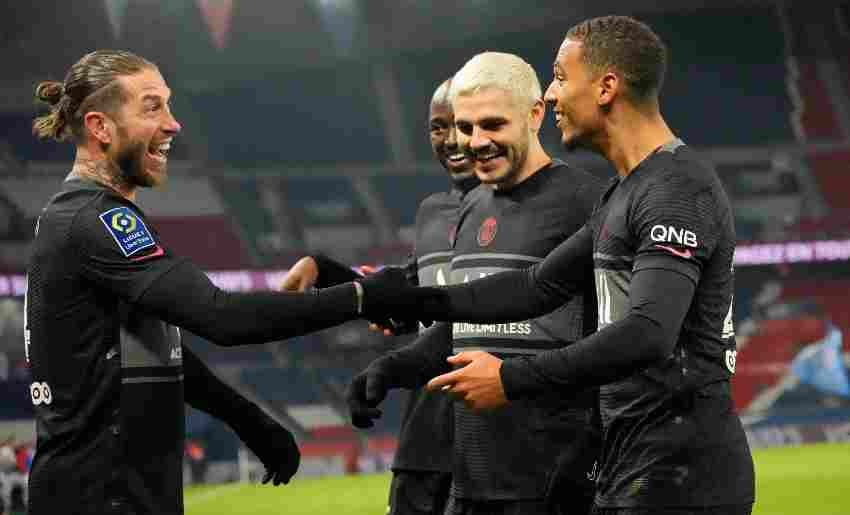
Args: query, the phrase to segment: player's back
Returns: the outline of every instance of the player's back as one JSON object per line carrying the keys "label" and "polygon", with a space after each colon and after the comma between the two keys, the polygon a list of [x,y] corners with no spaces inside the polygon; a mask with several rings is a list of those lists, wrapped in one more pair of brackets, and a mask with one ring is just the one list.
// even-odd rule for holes
{"label": "player's back", "polygon": [[[31,391],[37,423],[37,443],[30,476],[29,514],[65,513],[104,513],[128,504],[138,512],[177,513],[182,511],[180,464],[182,455],[183,405],[178,330],[131,306],[149,283],[178,260],[164,256],[165,250],[153,246],[156,236],[136,207],[99,184],[70,179],[44,209],[39,220],[28,270],[26,338],[27,357],[33,381]],[[149,417],[156,412],[156,423]]]}
{"label": "player's back", "polygon": [[604,507],[653,506],[708,506],[751,502],[753,493],[752,463],[745,435],[731,400],[729,380],[734,370],[735,340],[732,320],[733,264],[735,237],[731,206],[715,171],[678,139],[647,158],[631,174],[610,187],[589,223],[594,235],[594,262],[600,329],[625,317],[631,308],[629,291],[634,273],[651,269],[670,270],[690,278],[695,283],[695,292],[671,356],[627,378],[600,388],[600,402],[605,436],[597,502]]}

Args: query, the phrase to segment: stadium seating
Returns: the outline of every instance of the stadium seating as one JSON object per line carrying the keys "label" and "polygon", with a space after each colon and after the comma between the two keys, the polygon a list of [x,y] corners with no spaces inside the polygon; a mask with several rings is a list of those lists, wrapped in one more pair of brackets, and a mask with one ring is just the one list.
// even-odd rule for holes
{"label": "stadium seating", "polygon": [[[848,292],[850,292],[850,280],[837,280],[823,281],[813,280],[809,281],[803,280],[789,281],[784,284],[781,299],[786,301],[797,299],[811,299],[818,302],[831,322],[840,328],[845,335],[850,335],[850,311],[847,304]],[[845,352],[850,352],[850,337],[845,337],[843,344]]]}
{"label": "stadium seating", "polygon": [[415,218],[418,207],[422,200],[432,193],[448,191],[451,186],[447,177],[441,174],[420,174],[416,175],[387,175],[375,176],[369,180],[380,196],[384,206],[389,210],[400,226],[411,226],[415,224]]}
{"label": "stadium seating", "polygon": [[301,69],[271,74],[263,78],[263,87],[258,88],[254,82],[213,92],[198,93],[192,100],[202,124],[198,129],[209,142],[209,157],[215,161],[246,166],[265,164],[348,163],[385,162],[389,156],[368,67],[356,64],[319,69]]}
{"label": "stadium seating", "polygon": [[811,171],[819,184],[822,193],[831,207],[845,212],[850,212],[850,150],[834,150],[836,151],[811,153],[807,156]]}
{"label": "stadium seating", "polygon": [[178,217],[156,217],[151,220],[167,246],[179,255],[188,257],[205,270],[231,270],[248,268],[253,265],[249,252],[234,227],[232,220],[222,215],[208,215],[206,216]]}
{"label": "stadium seating", "polygon": [[760,392],[774,385],[787,373],[790,362],[803,345],[819,340],[825,335],[825,326],[823,321],[815,316],[793,319],[767,320],[760,322],[759,332],[747,339],[746,345],[739,348],[735,374],[732,379],[733,397],[737,408],[742,411]]}
{"label": "stadium seating", "polygon": [[827,89],[819,77],[817,62],[813,60],[800,59],[796,61],[799,74],[797,80],[797,86],[802,103],[800,117],[801,125],[806,137],[810,141],[825,140],[832,141],[840,139],[842,135]]}

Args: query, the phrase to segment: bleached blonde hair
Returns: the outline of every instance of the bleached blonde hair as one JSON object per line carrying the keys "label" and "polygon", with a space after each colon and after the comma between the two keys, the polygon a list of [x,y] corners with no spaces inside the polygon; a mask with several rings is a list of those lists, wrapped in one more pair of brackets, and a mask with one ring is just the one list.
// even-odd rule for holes
{"label": "bleached blonde hair", "polygon": [[498,52],[484,52],[474,56],[452,77],[449,95],[450,102],[454,102],[457,97],[474,94],[485,89],[494,88],[503,90],[511,94],[519,106],[530,109],[536,102],[542,100],[542,89],[537,75],[533,68],[523,59],[513,54]]}

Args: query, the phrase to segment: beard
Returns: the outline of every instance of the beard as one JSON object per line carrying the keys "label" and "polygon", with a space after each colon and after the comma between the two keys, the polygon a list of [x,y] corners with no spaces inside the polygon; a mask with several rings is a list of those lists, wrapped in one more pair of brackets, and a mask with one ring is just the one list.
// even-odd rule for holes
{"label": "beard", "polygon": [[[132,187],[152,187],[157,185],[159,181],[152,175],[146,172],[145,165],[145,161],[147,150],[147,145],[139,141],[130,141],[118,148],[113,160],[121,181],[125,184]],[[126,132],[121,139],[126,142]]]}

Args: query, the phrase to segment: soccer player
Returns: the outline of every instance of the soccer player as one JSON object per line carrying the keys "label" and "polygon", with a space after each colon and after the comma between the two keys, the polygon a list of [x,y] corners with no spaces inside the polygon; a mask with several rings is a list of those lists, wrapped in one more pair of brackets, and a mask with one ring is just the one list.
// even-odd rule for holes
{"label": "soccer player", "polygon": [[[596,502],[596,514],[660,514],[749,515],[754,501],[754,467],[743,428],[733,408],[729,382],[735,367],[735,341],[732,317],[734,232],[732,209],[715,171],[669,129],[660,113],[658,97],[666,64],[666,46],[648,26],[629,17],[609,16],[583,21],[568,31],[554,62],[554,78],[546,93],[567,148],[586,147],[606,157],[618,172],[586,226],[529,270],[504,273],[462,286],[395,293],[395,311],[419,310],[423,318],[438,319],[507,321],[546,313],[563,302],[592,271],[597,289],[599,331],[575,344],[528,357],[499,358],[482,351],[461,353],[449,360],[460,369],[431,380],[429,387],[448,391],[475,410],[493,408],[557,392],[564,395],[599,385],[604,437]],[[367,286],[366,297],[379,294],[380,274]]]}
{"label": "soccer player", "polygon": [[[537,137],[545,112],[541,88],[533,68],[520,58],[509,54],[489,52],[475,56],[454,76],[450,90],[458,134],[482,184],[464,203],[454,243],[450,282],[462,283],[504,270],[521,269],[539,260],[584,225],[603,186],[597,178],[547,155]],[[455,404],[454,421],[455,440],[452,494],[446,514],[553,514],[553,499],[568,500],[575,513],[586,513],[592,500],[593,484],[587,477],[597,456],[596,390],[588,389],[565,396],[555,394],[533,401],[517,401],[499,412],[475,413],[462,404]],[[531,356],[572,343],[595,328],[593,286],[588,277],[585,288],[555,312],[544,317],[510,324],[442,324],[428,330],[413,346],[426,345],[448,357],[453,347],[456,352],[482,348],[501,356]],[[379,385],[384,374],[393,374],[401,350],[378,359],[353,381],[348,394],[355,418],[368,417],[385,392]],[[437,371],[447,371],[445,360],[417,361],[404,377],[384,382],[389,387],[416,387]],[[551,489],[554,481],[570,493]]]}
{"label": "soccer player", "polygon": [[25,346],[33,382],[30,389],[37,425],[37,447],[30,476],[28,514],[182,514],[182,473],[184,402],[226,421],[267,467],[267,480],[287,483],[298,467],[299,453],[291,434],[215,377],[181,341],[179,326],[221,345],[263,343],[328,327],[356,317],[363,299],[358,285],[347,284],[308,294],[268,292],[236,294],[219,290],[192,262],[174,255],[163,243],[134,200],[138,188],[160,185],[166,180],[168,149],[181,127],[169,110],[170,91],[155,64],[128,52],[107,50],[88,53],[70,68],[63,82],[42,82],[36,90],[38,98],[52,105],[50,112],[34,121],[34,132],[43,139],[71,139],[76,145],[76,160],[59,193],[50,200],[38,220],[28,271]]}
{"label": "soccer player", "polygon": [[[449,495],[452,463],[453,408],[448,397],[419,388],[410,393],[399,436],[399,446],[392,465],[393,476],[390,488],[389,515],[442,515]],[[470,158],[458,147],[453,113],[448,96],[451,80],[446,80],[434,91],[429,110],[429,130],[431,146],[435,157],[447,172],[451,183],[450,191],[434,193],[423,200],[417,210],[414,255],[406,270],[413,283],[425,286],[447,284],[450,272],[450,261],[459,208],[467,195],[478,183]],[[304,257],[296,263],[284,279],[283,289],[303,291],[312,286],[326,287],[351,280],[356,276],[351,269],[320,255]],[[371,421],[361,421],[358,417],[357,425],[372,426]]]}

